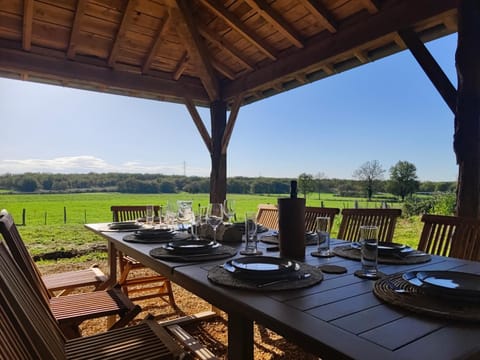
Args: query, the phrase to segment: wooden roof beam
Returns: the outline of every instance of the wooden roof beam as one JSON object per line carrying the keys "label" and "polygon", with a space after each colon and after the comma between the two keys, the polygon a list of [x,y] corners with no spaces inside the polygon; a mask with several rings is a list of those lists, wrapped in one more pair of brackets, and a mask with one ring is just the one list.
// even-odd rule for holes
{"label": "wooden roof beam", "polygon": [[22,48],[26,51],[30,51],[31,47],[32,32],[33,22],[33,14],[34,0],[24,0],[24,4],[23,25],[22,44]]}
{"label": "wooden roof beam", "polygon": [[222,140],[222,144],[221,153],[226,155],[227,151],[227,150],[233,130],[236,120],[237,119],[240,107],[243,100],[243,94],[239,94],[235,99],[235,100],[232,106],[230,113],[223,136]]}
{"label": "wooden roof beam", "polygon": [[336,21],[333,17],[329,12],[327,8],[318,2],[318,0],[300,0],[303,4],[317,19],[330,33],[335,33],[338,29],[338,25]]}
{"label": "wooden roof beam", "polygon": [[267,44],[262,40],[255,34],[250,31],[241,21],[228,11],[223,5],[216,0],[200,0],[201,3],[208,9],[224,21],[236,31],[240,33],[243,37],[258,49],[264,54],[272,60],[276,60],[277,56],[276,51]]}
{"label": "wooden roof beam", "polygon": [[225,41],[218,35],[209,29],[199,26],[198,29],[200,35],[220,48],[228,53],[247,69],[253,71],[255,66],[249,62],[242,54],[227,42]]}
{"label": "wooden roof beam", "polygon": [[214,59],[212,59],[212,65],[218,72],[222,74],[226,77],[231,80],[234,80],[235,78],[236,77],[234,72],[226,66],[218,61]]}
{"label": "wooden roof beam", "polygon": [[292,26],[276,11],[263,0],[245,0],[248,5],[253,9],[257,11],[262,18],[269,23],[279,32],[289,40],[292,44],[298,48],[303,48],[303,41],[300,36]]}
{"label": "wooden roof beam", "polygon": [[188,64],[189,58],[188,53],[189,52],[185,51],[182,56],[182,57],[178,63],[174,73],[173,75],[173,79],[175,80],[178,80],[181,76],[185,70]]}
{"label": "wooden roof beam", "polygon": [[366,51],[358,50],[354,52],[354,56],[362,63],[366,63],[370,61],[370,60],[368,57],[368,52]]}
{"label": "wooden roof beam", "polygon": [[190,98],[185,98],[185,104],[204,142],[210,154],[212,153],[212,141],[211,137],[202,120],[200,115],[196,109],[196,108],[193,102]]}
{"label": "wooden roof beam", "polygon": [[457,94],[456,90],[446,75],[428,50],[413,30],[409,29],[400,31],[398,33],[400,37],[407,46],[415,58],[431,81],[444,100],[455,115],[456,110]]}
{"label": "wooden roof beam", "polygon": [[377,0],[361,0],[361,1],[370,14],[374,14],[378,12],[380,9],[380,7]]}
{"label": "wooden roof beam", "polygon": [[[246,74],[225,85],[223,96],[228,99],[233,97],[240,92],[248,93],[286,76],[311,69],[317,65],[321,66],[340,54],[351,51],[360,47],[372,40],[394,33],[397,29],[406,28],[415,23],[429,17],[433,17],[450,11],[454,12],[457,6],[456,0],[445,0],[441,1],[431,0],[424,0],[420,2],[413,0],[405,0],[401,2],[394,2],[389,6],[383,6],[381,16],[365,16],[364,20],[354,26],[347,26],[340,29],[333,35],[323,41],[316,41],[317,38],[313,38],[306,43],[304,49],[294,52],[288,56],[259,69],[253,73]],[[415,7],[415,11],[410,10]]]}
{"label": "wooden roof beam", "polygon": [[163,36],[166,30],[168,22],[170,18],[170,12],[168,12],[164,18],[160,20],[160,25],[158,29],[155,37],[155,41],[144,63],[143,62],[142,71],[144,73],[146,73],[151,66],[156,55],[160,47],[163,42]]}
{"label": "wooden roof beam", "polygon": [[191,2],[188,0],[178,0],[177,4],[180,10],[176,16],[181,16],[184,21],[180,21],[176,24],[178,29],[183,34],[185,42],[189,52],[190,56],[194,58],[199,67],[201,80],[209,96],[211,101],[219,99],[220,95],[220,90],[219,83],[214,71],[206,45],[202,40],[196,27],[191,6]]}
{"label": "wooden roof beam", "polygon": [[72,29],[70,35],[70,39],[68,48],[67,53],[67,58],[72,59],[75,57],[78,38],[80,32],[81,20],[83,17],[85,12],[86,0],[78,0],[73,23]]}
{"label": "wooden roof beam", "polygon": [[120,45],[124,38],[127,29],[127,25],[130,19],[137,4],[137,0],[127,0],[127,3],[123,12],[123,16],[114,41],[108,60],[108,65],[112,67],[114,66],[120,47]]}

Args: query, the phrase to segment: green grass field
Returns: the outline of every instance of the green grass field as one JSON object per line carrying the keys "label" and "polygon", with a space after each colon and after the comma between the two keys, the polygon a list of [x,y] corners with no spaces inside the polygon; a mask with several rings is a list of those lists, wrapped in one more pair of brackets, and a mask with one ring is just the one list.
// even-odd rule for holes
{"label": "green grass field", "polygon": [[[105,241],[83,227],[85,223],[107,222],[111,220],[110,205],[165,205],[167,201],[186,200],[194,200],[194,207],[205,206],[209,203],[209,194],[130,194],[108,193],[62,194],[39,194],[13,195],[0,193],[0,208],[9,210],[17,224],[23,224],[22,214],[25,210],[25,226],[18,227],[33,256],[56,251],[80,250],[89,248],[93,245],[104,245]],[[243,220],[243,214],[247,211],[256,211],[258,204],[277,204],[277,198],[286,195],[250,195],[234,194],[227,197],[236,200],[237,220]],[[331,194],[321,194],[321,200],[318,199],[318,194],[311,194],[307,199],[307,206],[320,206],[320,201],[327,207],[337,207],[341,209],[347,207],[353,207],[356,200],[361,207],[380,207],[380,202],[367,202],[363,199],[333,197]],[[418,218],[399,219],[395,234],[395,241],[416,246],[422,226]],[[332,236],[335,237],[341,217],[337,217],[335,222]],[[395,203],[391,206],[401,207],[401,203]],[[105,256],[102,254],[92,254],[86,256]],[[66,223],[64,218],[66,213]]]}

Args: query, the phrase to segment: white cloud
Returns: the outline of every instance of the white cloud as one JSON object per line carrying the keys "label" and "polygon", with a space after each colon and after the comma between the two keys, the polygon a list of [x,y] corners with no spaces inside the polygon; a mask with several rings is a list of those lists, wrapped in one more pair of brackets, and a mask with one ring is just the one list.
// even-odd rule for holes
{"label": "white cloud", "polygon": [[[84,156],[61,157],[50,159],[34,159],[12,160],[0,160],[0,174],[10,173],[15,174],[29,172],[56,173],[86,173],[90,172],[103,173],[111,172],[132,173],[159,173],[167,175],[182,175],[184,172],[183,164],[151,164],[134,161],[129,161],[119,165],[111,164],[102,159],[93,156],[83,155]],[[209,169],[197,167],[187,167],[185,170],[188,175],[209,176]]]}

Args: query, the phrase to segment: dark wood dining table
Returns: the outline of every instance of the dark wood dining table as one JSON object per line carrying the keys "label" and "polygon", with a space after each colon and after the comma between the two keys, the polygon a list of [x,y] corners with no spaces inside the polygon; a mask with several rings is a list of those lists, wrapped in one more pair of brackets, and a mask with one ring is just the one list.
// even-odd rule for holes
{"label": "dark wood dining table", "polygon": [[[315,250],[315,246],[306,246],[305,263],[316,266],[330,264],[345,267],[348,272],[343,274],[324,274],[324,280],[316,285],[302,289],[275,291],[255,291],[221,286],[213,283],[207,278],[209,270],[222,264],[225,260],[201,262],[177,262],[160,260],[149,255],[150,250],[162,245],[126,242],[122,239],[128,232],[103,231],[106,224],[87,224],[86,228],[108,239],[110,275],[110,284],[116,283],[117,250],[134,257],[142,263],[168,277],[174,282],[227,313],[228,317],[228,359],[253,359],[254,338],[253,325],[258,323],[276,332],[311,353],[327,359],[480,359],[480,323],[445,319],[417,313],[387,304],[375,296],[372,290],[374,281],[357,278],[353,273],[361,267],[360,262],[339,257],[323,258],[314,257],[309,254]],[[408,265],[380,264],[379,269],[387,275],[412,270],[452,270],[480,274],[480,262],[437,256],[433,256],[430,262]],[[279,252],[265,251],[273,245],[259,243],[259,247],[266,255],[279,257]],[[340,240],[332,240],[332,247],[346,243]],[[227,245],[242,248],[242,243],[230,243]]]}

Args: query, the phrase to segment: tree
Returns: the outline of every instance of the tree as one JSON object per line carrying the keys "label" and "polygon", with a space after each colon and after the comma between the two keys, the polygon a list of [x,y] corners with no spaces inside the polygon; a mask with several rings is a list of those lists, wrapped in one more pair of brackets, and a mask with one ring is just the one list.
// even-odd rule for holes
{"label": "tree", "polygon": [[322,172],[318,172],[315,176],[314,180],[315,182],[315,187],[318,194],[318,197],[319,201],[321,197],[321,192],[323,189],[324,188],[322,180],[326,178],[324,173]]}
{"label": "tree", "polygon": [[416,170],[416,166],[408,161],[398,161],[395,165],[390,168],[390,180],[388,188],[390,192],[401,197],[402,201],[404,201],[406,196],[413,193],[419,189],[419,183],[417,179]]}
{"label": "tree", "polygon": [[315,183],[312,175],[310,174],[303,173],[299,175],[298,182],[298,189],[304,196],[305,199],[307,194],[308,193],[315,190]]}
{"label": "tree", "polygon": [[360,181],[364,182],[365,189],[367,193],[367,197],[369,201],[371,200],[374,190],[376,184],[379,180],[383,179],[383,175],[385,171],[378,160],[373,160],[367,162],[362,165],[353,173],[353,177],[360,180]]}

